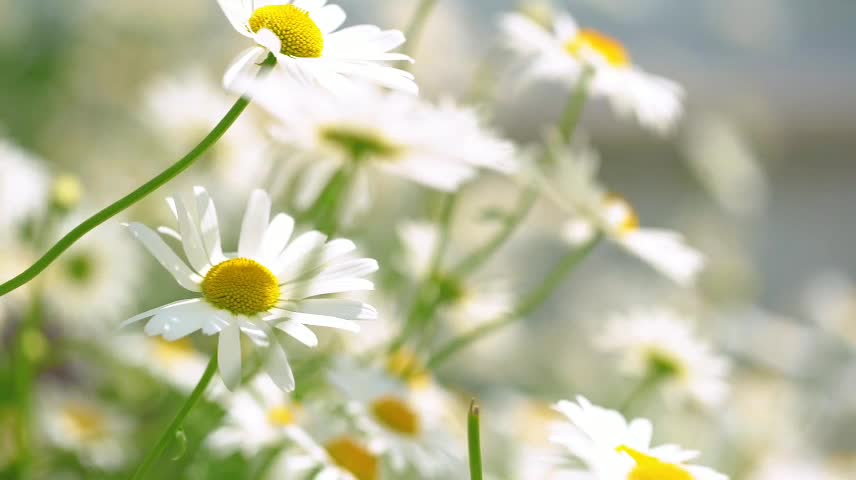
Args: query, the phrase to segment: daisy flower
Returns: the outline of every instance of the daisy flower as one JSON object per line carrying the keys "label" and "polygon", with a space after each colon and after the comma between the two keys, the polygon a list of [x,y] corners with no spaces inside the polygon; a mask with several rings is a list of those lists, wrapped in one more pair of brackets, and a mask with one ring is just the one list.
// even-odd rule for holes
{"label": "daisy flower", "polygon": [[298,423],[302,413],[302,407],[281,390],[268,376],[259,375],[233,394],[225,397],[223,402],[227,412],[226,418],[220,427],[211,434],[206,441],[207,445],[220,454],[227,455],[239,450],[246,458],[251,458],[262,450],[306,435]]}
{"label": "daisy flower", "polygon": [[0,177],[0,205],[4,205],[0,213],[0,231],[5,231],[11,227],[43,211],[47,205],[49,198],[50,176],[47,170],[38,159],[6,140],[0,138],[0,172],[4,172]]}
{"label": "daisy flower", "polygon": [[[447,301],[443,314],[450,319],[452,328],[462,331],[499,318],[511,312],[514,306],[514,298],[505,280],[494,275],[486,278],[479,277],[462,279],[440,273],[438,278],[434,279],[441,291],[440,295]],[[432,258],[440,238],[440,233],[437,225],[429,222],[406,222],[399,225],[398,231],[404,252],[404,264],[412,278],[421,279],[430,273]]]}
{"label": "daisy flower", "polygon": [[430,478],[452,473],[460,461],[459,452],[463,451],[462,441],[447,430],[447,426],[454,423],[454,417],[450,418],[451,400],[442,390],[427,377],[419,376],[416,381],[405,382],[382,371],[343,363],[330,374],[331,383],[341,390],[348,400],[348,409],[355,416],[359,429],[367,433],[371,441],[370,445],[379,449],[389,461],[393,470],[400,473],[412,469],[419,474],[419,478]]}
{"label": "daisy flower", "polygon": [[513,145],[489,131],[475,110],[456,106],[450,99],[435,105],[415,97],[386,91],[361,83],[358,94],[346,99],[328,95],[316,88],[285,88],[268,80],[252,83],[256,102],[273,116],[276,122],[272,129],[273,137],[316,165],[301,195],[305,203],[311,202],[336,172],[345,167],[357,167],[351,203],[356,210],[364,210],[371,202],[369,181],[372,170],[401,177],[440,191],[453,192],[475,177],[481,168],[508,174],[516,170]]}
{"label": "daisy flower", "polygon": [[[141,283],[142,258],[131,240],[115,231],[102,228],[78,242],[45,271],[44,276],[40,280],[49,294],[44,295],[50,310],[56,318],[61,320],[69,332],[77,334],[92,334],[128,314],[128,309],[134,304],[136,292]],[[68,228],[78,223],[73,218],[68,223]]]}
{"label": "daisy flower", "polygon": [[702,254],[685,243],[683,236],[679,233],[667,230],[641,227],[638,216],[629,203],[619,196],[607,193],[596,179],[599,165],[597,154],[586,145],[578,144],[566,150],[553,146],[553,163],[542,179],[546,193],[554,200],[557,205],[571,215],[572,219],[565,225],[563,235],[573,245],[579,245],[589,241],[598,232],[605,234],[608,238],[638,257],[666,276],[682,286],[691,285],[704,265],[705,260]]}
{"label": "daisy flower", "polygon": [[624,46],[616,40],[596,30],[580,28],[572,17],[565,13],[557,14],[552,25],[543,25],[522,13],[512,13],[502,16],[501,26],[508,47],[527,62],[524,78],[556,80],[573,84],[579,81],[586,70],[592,73],[589,89],[592,95],[607,98],[618,115],[633,116],[644,126],[660,133],[667,132],[675,125],[682,113],[683,89],[673,81],[647,73],[634,65]]}
{"label": "daisy flower", "polygon": [[698,456],[698,452],[684,450],[676,445],[651,446],[653,427],[649,420],[638,418],[628,422],[619,412],[594,405],[581,396],[574,402],[564,400],[557,403],[554,408],[566,417],[569,422],[556,424],[550,440],[564,446],[572,456],[582,462],[596,480],[638,480],[645,479],[668,480],[727,480],[728,477],[709,468],[685,463]]}
{"label": "daisy flower", "polygon": [[346,434],[331,436],[322,443],[307,435],[294,438],[297,448],[283,452],[273,463],[266,478],[270,480],[277,480],[285,478],[309,478],[322,480],[379,480],[382,476],[381,452],[358,437]]}
{"label": "daisy flower", "polygon": [[180,241],[188,262],[181,260],[159,235],[145,225],[134,223],[127,225],[130,231],[175,279],[180,286],[202,296],[178,301],[144,312],[125,321],[123,326],[148,318],[145,333],[174,342],[200,329],[205,335],[219,335],[218,355],[220,374],[227,387],[232,389],[239,383],[241,375],[241,353],[240,332],[245,333],[257,346],[266,348],[268,373],[277,385],[284,390],[293,390],[295,381],[283,347],[272,329],[281,330],[307,346],[314,347],[319,341],[308,325],[335,328],[354,332],[360,329],[355,320],[373,319],[376,315],[374,308],[362,302],[338,298],[317,298],[334,294],[373,289],[373,283],[363,277],[377,270],[377,263],[374,259],[348,257],[357,247],[347,239],[327,240],[326,236],[316,231],[309,231],[293,238],[294,219],[281,213],[270,219],[271,199],[265,191],[257,190],[251,194],[242,224],[237,252],[224,254],[214,204],[205,189],[197,186],[191,199],[169,198],[168,202],[178,223],[178,231],[161,227],[161,232]]}
{"label": "daisy flower", "polygon": [[121,415],[108,406],[77,394],[73,394],[54,388],[41,391],[40,400],[40,418],[41,428],[49,442],[62,449],[76,454],[84,464],[93,466],[102,470],[113,471],[120,469],[127,460],[127,450],[129,436],[132,432],[132,425],[128,417]]}
{"label": "daisy flower", "polygon": [[665,380],[668,387],[675,395],[687,395],[706,407],[714,407],[720,404],[729,390],[725,379],[729,370],[729,362],[725,358],[714,353],[708,345],[694,336],[687,321],[671,311],[659,309],[646,309],[631,312],[610,320],[596,342],[603,351],[623,354],[624,369],[630,374],[641,377],[655,375]]}
{"label": "daisy flower", "polygon": [[257,70],[259,65],[269,54],[273,54],[281,71],[287,72],[289,77],[304,83],[318,85],[335,92],[351,89],[351,78],[367,81],[412,94],[418,94],[418,88],[411,73],[386,65],[391,61],[413,61],[406,54],[390,52],[405,42],[403,33],[396,30],[383,30],[373,25],[360,25],[337,30],[345,22],[346,14],[338,5],[327,5],[325,0],[217,0],[226,17],[238,33],[253,40],[257,44],[240,53],[225,73],[224,84],[228,86],[245,73]]}

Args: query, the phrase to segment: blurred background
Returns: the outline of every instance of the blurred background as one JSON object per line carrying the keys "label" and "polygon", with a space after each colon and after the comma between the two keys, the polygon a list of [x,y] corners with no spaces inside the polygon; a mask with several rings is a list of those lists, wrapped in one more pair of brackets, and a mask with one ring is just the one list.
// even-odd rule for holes
{"label": "blurred background", "polygon": [[[638,304],[667,304],[692,313],[700,330],[739,367],[732,378],[734,392],[720,416],[646,408],[636,412],[656,419],[661,437],[705,451],[705,460],[732,472],[749,471],[730,435],[740,435],[747,422],[758,426],[761,445],[775,437],[796,456],[849,465],[856,456],[856,264],[856,213],[856,55],[856,2],[848,0],[704,0],[583,0],[554,2],[552,6],[571,11],[578,20],[621,40],[638,66],[681,83],[687,91],[686,118],[670,137],[651,136],[633,122],[617,120],[604,102],[591,102],[582,121],[586,134],[602,155],[602,181],[633,203],[643,224],[680,230],[711,259],[698,291],[679,290],[615,248],[602,248],[524,328],[501,333],[442,372],[443,377],[469,391],[489,394],[497,385],[512,386],[550,401],[583,393],[594,399],[609,397],[622,383],[595,367],[598,353],[578,339],[596,334],[606,316]],[[206,79],[216,91],[223,68],[243,46],[213,0],[153,0],[142,2],[0,0],[0,136],[40,158],[52,173],[73,175],[82,182],[82,211],[93,212],[166,167],[190,144],[164,131],[163,109],[189,124],[210,106],[151,100],[154,85],[190,75]],[[440,0],[417,48],[415,72],[426,98],[452,97],[479,103],[505,136],[522,144],[540,141],[543,129],[557,120],[567,92],[560,86],[517,87],[508,79],[511,61],[499,47],[498,16],[508,10],[546,11],[547,4],[536,0]],[[542,205],[492,268],[515,273],[515,286],[524,289],[540,277],[564,248],[552,228],[556,212]],[[348,24],[368,22],[387,28],[403,28],[417,3],[412,0],[339,0],[349,14]],[[470,206],[459,215],[456,236],[461,244],[471,243],[485,204],[511,205],[506,182],[490,178],[466,191]],[[163,218],[162,195],[156,194],[120,218]],[[175,293],[152,288],[116,316],[120,317]],[[163,193],[209,178],[199,164]],[[367,236],[390,236],[392,216],[373,222]],[[513,359],[500,372],[485,358]],[[403,205],[404,215],[419,215],[422,207]],[[242,209],[244,192],[233,202],[236,213]],[[168,279],[162,272],[151,273],[149,281]]]}

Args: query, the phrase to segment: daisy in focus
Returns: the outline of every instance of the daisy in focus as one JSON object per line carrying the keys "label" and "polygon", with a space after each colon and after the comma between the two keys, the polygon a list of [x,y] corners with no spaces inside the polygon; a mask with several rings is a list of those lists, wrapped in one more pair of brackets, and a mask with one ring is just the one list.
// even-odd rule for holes
{"label": "daisy in focus", "polygon": [[668,230],[640,227],[639,218],[629,203],[619,196],[607,193],[596,179],[599,167],[599,159],[596,153],[585,144],[576,144],[569,149],[553,146],[553,162],[542,176],[545,192],[573,218],[565,225],[563,233],[567,241],[575,246],[587,243],[599,232],[650,265],[655,269],[682,286],[691,286],[706,262],[702,253],[685,244],[682,234]]}
{"label": "daisy in focus", "polygon": [[131,421],[108,406],[76,394],[70,394],[57,388],[50,388],[42,391],[40,397],[40,412],[39,416],[41,427],[48,441],[59,448],[76,454],[84,465],[91,465],[102,470],[111,471],[122,468],[127,460],[128,441],[133,430]]}
{"label": "daisy in focus", "polygon": [[516,170],[513,144],[492,132],[474,109],[458,106],[449,100],[433,104],[412,96],[390,92],[365,84],[358,86],[359,93],[347,98],[333,97],[316,88],[283,88],[282,84],[269,81],[253,82],[252,90],[257,103],[274,117],[273,137],[294,152],[296,157],[312,162],[311,172],[303,178],[303,185],[297,199],[298,207],[310,204],[338,172],[347,171],[354,176],[346,203],[353,214],[363,212],[372,204],[375,187],[369,183],[374,171],[403,178],[439,191],[452,192],[476,177],[480,169],[509,174]]}
{"label": "daisy in focus", "polygon": [[144,333],[174,342],[200,329],[206,335],[219,335],[218,355],[220,375],[230,391],[240,383],[242,360],[240,334],[245,333],[255,345],[265,349],[267,372],[279,387],[289,391],[294,389],[295,381],[284,348],[274,332],[274,327],[310,347],[316,346],[319,340],[307,325],[334,328],[354,332],[359,330],[358,320],[374,319],[376,315],[374,308],[360,301],[326,297],[333,294],[374,289],[373,283],[363,277],[378,270],[374,259],[349,257],[357,247],[347,239],[329,239],[315,230],[293,237],[295,221],[283,212],[270,219],[271,199],[265,191],[257,190],[251,194],[243,220],[237,252],[224,254],[214,203],[204,188],[196,187],[192,199],[169,198],[168,203],[178,223],[178,231],[162,227],[159,232],[180,241],[188,262],[181,259],[155,231],[140,223],[129,223],[128,229],[174,278],[180,286],[202,296],[178,301],[144,312],[125,321],[122,327],[148,318]]}
{"label": "daisy in focus", "polygon": [[650,74],[635,66],[624,46],[616,40],[596,30],[580,28],[570,15],[561,12],[554,17],[552,27],[543,25],[527,15],[520,13],[508,13],[501,20],[501,26],[507,46],[526,61],[527,65],[524,76],[531,79],[556,80],[570,84],[576,84],[586,75],[591,75],[589,90],[593,96],[607,98],[618,115],[635,117],[640,124],[659,133],[664,133],[673,128],[682,114],[683,87],[670,80]]}
{"label": "daisy in focus", "polygon": [[[359,366],[342,362],[330,375],[331,383],[342,391],[348,400],[348,409],[355,419],[357,427],[371,439],[370,445],[377,448],[389,462],[392,470],[398,473],[415,472],[416,478],[445,478],[463,464],[459,454],[463,450],[463,440],[448,429],[448,425],[454,425],[453,402],[446,392],[433,382],[427,374],[410,375],[406,381],[399,376],[382,370]],[[393,369],[402,365],[389,365]]]}
{"label": "daisy in focus", "polygon": [[729,363],[727,359],[714,353],[709,346],[694,336],[687,321],[671,311],[653,309],[634,311],[611,320],[595,343],[603,351],[623,354],[623,367],[627,373],[642,378],[654,378],[664,381],[668,392],[677,397],[688,396],[700,404],[711,408],[722,403],[728,390],[726,379],[729,371]]}
{"label": "daisy in focus", "polygon": [[594,405],[581,396],[574,402],[564,400],[557,403],[554,408],[568,419],[568,423],[556,423],[550,440],[566,448],[573,457],[583,463],[596,480],[727,480],[728,477],[709,468],[685,463],[698,456],[698,452],[684,450],[676,445],[651,446],[653,427],[650,421],[639,418],[627,421],[621,413]]}
{"label": "daisy in focus", "polygon": [[372,25],[358,25],[339,30],[346,18],[345,12],[337,5],[327,4],[326,0],[217,0],[226,17],[238,33],[253,40],[257,44],[240,53],[225,73],[224,84],[228,87],[237,78],[247,73],[254,73],[269,54],[273,55],[280,70],[296,81],[312,85],[319,85],[333,92],[349,91],[353,78],[412,94],[418,94],[418,88],[411,73],[386,65],[392,61],[413,61],[406,54],[390,52],[406,42],[402,32],[395,30],[384,30]]}

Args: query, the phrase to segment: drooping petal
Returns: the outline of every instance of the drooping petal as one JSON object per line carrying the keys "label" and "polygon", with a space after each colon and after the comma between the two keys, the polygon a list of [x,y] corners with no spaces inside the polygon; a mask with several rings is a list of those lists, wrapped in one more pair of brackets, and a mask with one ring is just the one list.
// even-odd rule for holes
{"label": "drooping petal", "polygon": [[219,333],[218,352],[217,351],[220,375],[225,385],[229,390],[233,390],[239,385],[241,378],[241,362],[240,329],[237,320],[231,323]]}
{"label": "drooping petal", "polygon": [[299,322],[292,320],[287,321],[276,324],[276,328],[280,329],[308,347],[316,347],[318,343],[317,337],[310,329]]}
{"label": "drooping petal", "polygon": [[224,88],[231,89],[238,87],[238,81],[243,78],[252,76],[251,73],[256,73],[253,71],[259,69],[258,63],[262,61],[267,52],[263,47],[257,46],[252,46],[239,53],[229,65],[223,77],[223,84]]}
{"label": "drooping petal", "polygon": [[271,343],[266,352],[266,359],[265,363],[267,372],[273,381],[283,390],[289,392],[294,390],[295,386],[295,380],[285,352],[281,344],[274,334],[270,326],[261,321],[260,326],[265,329],[270,339]]}
{"label": "drooping petal", "polygon": [[313,280],[306,281],[287,284],[281,288],[281,298],[287,300],[301,299],[321,295],[357,291],[374,290],[374,283],[365,279],[350,279],[322,281]]}

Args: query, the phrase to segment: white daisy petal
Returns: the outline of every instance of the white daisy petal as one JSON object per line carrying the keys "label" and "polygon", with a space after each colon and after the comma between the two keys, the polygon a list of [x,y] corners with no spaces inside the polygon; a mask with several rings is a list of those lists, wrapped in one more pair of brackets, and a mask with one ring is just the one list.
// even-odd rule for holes
{"label": "white daisy petal", "polygon": [[375,320],[379,317],[376,309],[370,305],[356,300],[331,298],[329,299],[309,299],[301,301],[298,307],[302,313],[358,320]]}
{"label": "white daisy petal", "polygon": [[237,322],[233,322],[220,332],[218,348],[217,352],[220,375],[226,387],[230,390],[234,390],[240,382],[242,369],[241,364],[240,328]]}
{"label": "white daisy petal", "polygon": [[281,291],[282,297],[286,299],[300,299],[323,295],[353,291],[366,291],[374,289],[374,283],[365,279],[337,279],[339,280],[321,281],[299,282],[284,285]]}
{"label": "white daisy petal", "polygon": [[288,281],[299,276],[305,271],[314,268],[313,256],[317,258],[319,249],[323,246],[327,238],[323,233],[316,231],[310,231],[300,235],[290,244],[285,249],[276,261],[272,264],[272,272],[283,282]]}
{"label": "white daisy petal", "polygon": [[202,279],[199,275],[192,271],[166,244],[157,234],[145,225],[138,223],[132,223],[127,226],[136,239],[142,242],[144,246],[175,279],[182,287],[190,291],[199,292]]}
{"label": "white daisy petal", "polygon": [[301,323],[293,320],[286,321],[276,324],[276,327],[294,338],[305,345],[313,348],[318,345],[318,340],[316,335],[308,328]]}
{"label": "white daisy petal", "polygon": [[255,190],[251,194],[244,217],[241,229],[238,251],[240,257],[253,259],[257,258],[264,233],[268,225],[271,205],[271,201],[267,193],[261,190]]}
{"label": "white daisy petal", "polygon": [[295,223],[293,218],[284,214],[278,214],[267,228],[263,236],[259,257],[264,264],[273,264],[282,252],[291,238]]}
{"label": "white daisy petal", "polygon": [[186,304],[201,302],[201,298],[197,298],[193,299],[187,299],[174,302],[140,313],[124,321],[120,324],[119,328],[124,328],[129,325],[143,319],[151,317],[163,311],[169,310]]}
{"label": "white daisy petal", "polygon": [[338,317],[321,315],[298,312],[285,311],[281,313],[284,317],[289,318],[304,325],[309,325],[343,330],[356,333],[360,331],[360,325],[353,321]]}
{"label": "white daisy petal", "polygon": [[202,236],[199,230],[195,214],[190,212],[183,201],[178,200],[175,203],[182,243],[186,256],[195,271],[204,274],[210,267],[210,260],[202,241]]}
{"label": "white daisy petal", "polygon": [[346,21],[346,14],[342,8],[336,5],[327,5],[309,14],[323,34],[327,34],[340,27]]}
{"label": "white daisy petal", "polygon": [[246,49],[239,53],[231,63],[224,74],[222,82],[225,89],[235,89],[241,90],[241,81],[243,78],[253,76],[259,69],[258,63],[262,61],[267,54],[267,49],[258,46],[254,46]]}
{"label": "white daisy petal", "polygon": [[195,198],[196,196],[199,227],[205,249],[211,262],[215,264],[225,260],[222,249],[219,227],[219,223],[216,210],[213,200],[203,187],[194,187]]}
{"label": "white daisy petal", "polygon": [[295,380],[285,352],[279,341],[275,336],[270,327],[263,323],[265,329],[267,330],[271,343],[266,352],[266,370],[272,380],[282,389],[286,391],[293,391],[295,387]]}

